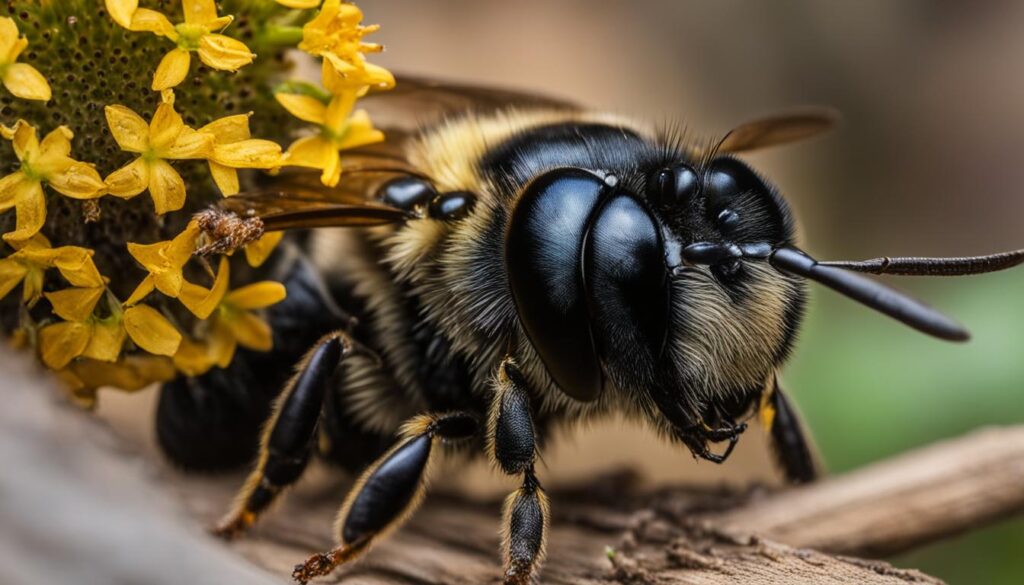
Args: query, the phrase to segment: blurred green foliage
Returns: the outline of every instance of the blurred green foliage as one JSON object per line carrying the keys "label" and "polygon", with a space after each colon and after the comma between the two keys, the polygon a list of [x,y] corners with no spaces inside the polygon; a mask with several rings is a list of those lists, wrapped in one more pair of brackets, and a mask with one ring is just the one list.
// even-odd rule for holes
{"label": "blurred green foliage", "polygon": [[[906,278],[888,281],[960,319],[974,335],[968,344],[952,344],[932,339],[816,286],[796,355],[786,371],[786,384],[803,411],[831,473],[848,470],[903,451],[989,425],[1024,423],[1024,269],[1006,273],[938,281]],[[959,537],[892,559],[897,565],[915,567],[954,583],[1019,584],[1024,571],[1024,521],[1017,520]]]}

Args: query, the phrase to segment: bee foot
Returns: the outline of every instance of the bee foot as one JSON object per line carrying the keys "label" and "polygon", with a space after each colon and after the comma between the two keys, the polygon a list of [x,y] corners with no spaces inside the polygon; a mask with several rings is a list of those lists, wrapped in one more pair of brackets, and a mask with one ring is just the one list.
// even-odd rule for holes
{"label": "bee foot", "polygon": [[356,556],[358,549],[342,545],[326,553],[318,553],[308,558],[305,563],[296,565],[292,573],[292,578],[298,583],[304,585],[311,579],[329,574],[337,567]]}
{"label": "bee foot", "polygon": [[221,520],[216,526],[212,527],[209,531],[212,535],[225,540],[233,540],[243,535],[253,524],[255,520],[255,516],[249,512],[243,512],[243,513],[231,515]]}

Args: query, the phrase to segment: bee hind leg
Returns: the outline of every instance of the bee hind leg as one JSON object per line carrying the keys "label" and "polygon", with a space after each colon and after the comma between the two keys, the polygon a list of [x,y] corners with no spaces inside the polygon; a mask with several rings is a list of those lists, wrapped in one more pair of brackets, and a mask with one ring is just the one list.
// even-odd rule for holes
{"label": "bee hind leg", "polygon": [[297,373],[287,384],[276,404],[274,413],[262,436],[258,462],[240,491],[232,509],[213,530],[214,534],[226,538],[233,538],[250,528],[262,513],[266,511],[285,489],[301,477],[314,451],[318,426],[324,402],[333,373],[346,355],[353,351],[353,343],[344,332],[335,332],[323,337],[301,361]]}
{"label": "bee hind leg", "polygon": [[504,585],[523,585],[530,583],[544,557],[550,513],[548,500],[533,471],[536,454],[536,436],[525,379],[511,358],[506,358],[499,367],[496,383],[497,390],[490,412],[488,430],[488,450],[493,460],[507,475],[522,475],[523,485],[508,497],[503,508],[503,541]]}
{"label": "bee hind leg", "polygon": [[414,417],[403,426],[400,440],[363,473],[349,493],[338,515],[336,526],[338,546],[328,552],[312,555],[305,563],[296,565],[292,575],[295,580],[303,584],[316,577],[326,575],[336,568],[361,556],[372,544],[405,521],[420,504],[425,494],[429,464],[438,442],[468,439],[477,433],[478,425],[475,417],[466,413],[455,412],[443,414],[427,414]]}

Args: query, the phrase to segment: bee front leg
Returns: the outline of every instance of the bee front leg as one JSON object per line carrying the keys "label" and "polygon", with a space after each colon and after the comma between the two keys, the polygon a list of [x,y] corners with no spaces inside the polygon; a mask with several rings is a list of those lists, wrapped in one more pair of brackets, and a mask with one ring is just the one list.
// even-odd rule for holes
{"label": "bee front leg", "polygon": [[425,493],[430,461],[438,441],[462,440],[477,434],[477,419],[470,414],[455,412],[437,415],[429,414],[414,417],[403,426],[399,442],[365,471],[351,490],[338,515],[336,525],[338,546],[328,552],[314,555],[304,563],[296,566],[292,575],[295,580],[303,584],[315,577],[326,575],[339,566],[355,559],[365,552],[372,544],[405,521],[420,504]]}
{"label": "bee front leg", "polygon": [[815,480],[819,473],[819,468],[813,448],[795,407],[783,392],[776,376],[762,395],[759,411],[762,424],[770,434],[772,449],[779,465],[782,469],[787,480],[792,483],[807,483]]}
{"label": "bee front leg", "polygon": [[235,506],[213,530],[214,534],[227,538],[238,536],[253,525],[259,516],[277,499],[284,489],[294,483],[304,473],[314,449],[318,425],[331,377],[342,360],[352,351],[353,343],[344,332],[336,332],[323,337],[300,363],[297,374],[290,380],[276,403],[275,410],[262,436],[258,462],[237,496]]}
{"label": "bee front leg", "polygon": [[524,585],[530,582],[544,556],[550,513],[548,500],[535,475],[536,437],[525,379],[511,358],[506,358],[499,367],[496,383],[497,389],[491,408],[488,430],[488,449],[492,458],[507,475],[522,475],[523,485],[508,497],[503,508],[503,539],[504,581],[505,585]]}

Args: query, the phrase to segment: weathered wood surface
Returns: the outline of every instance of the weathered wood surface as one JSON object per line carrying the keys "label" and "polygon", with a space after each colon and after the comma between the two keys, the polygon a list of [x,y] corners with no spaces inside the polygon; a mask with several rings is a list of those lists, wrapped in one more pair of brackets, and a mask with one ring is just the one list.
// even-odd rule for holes
{"label": "weathered wood surface", "polygon": [[[889,583],[939,583],[919,572],[835,554],[881,554],[904,549],[1023,510],[1024,502],[1024,427],[977,432],[807,487],[774,492],[766,489],[735,490],[679,487],[648,492],[637,489],[629,472],[596,478],[577,489],[559,489],[552,494],[553,523],[543,584]],[[320,471],[245,539],[226,545],[203,531],[224,510],[241,478],[237,475],[215,478],[186,476],[124,447],[97,421],[62,402],[54,388],[41,382],[33,365],[0,354],[0,402],[0,583],[194,584],[287,583],[293,564],[331,545],[331,521],[348,483]],[[372,551],[364,561],[323,581],[359,584],[499,584],[498,536],[500,502],[434,492],[409,525]]]}

